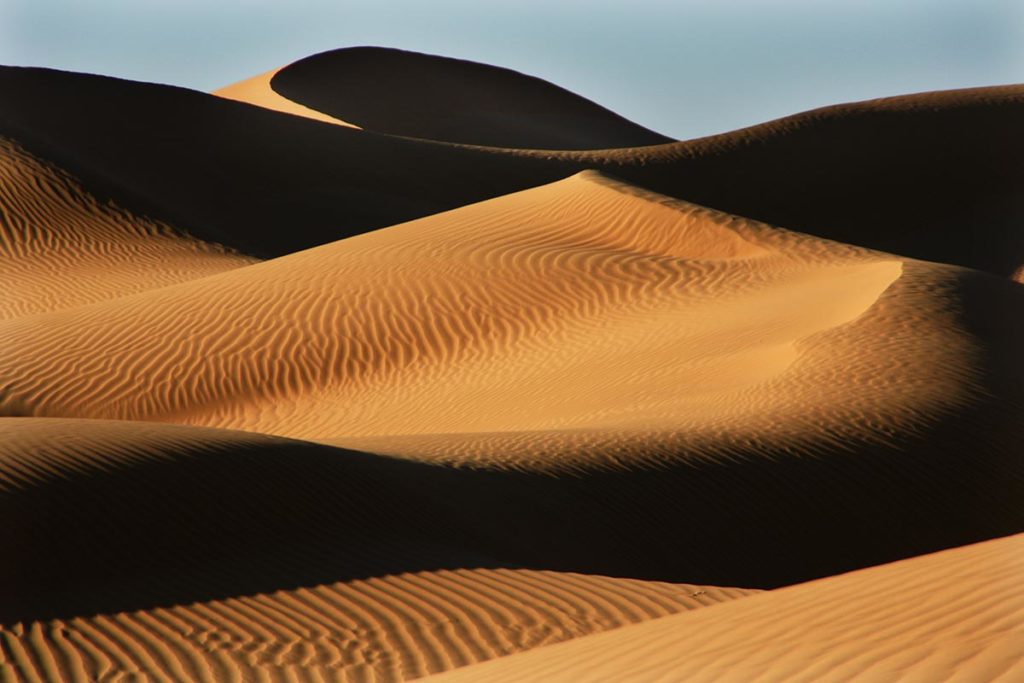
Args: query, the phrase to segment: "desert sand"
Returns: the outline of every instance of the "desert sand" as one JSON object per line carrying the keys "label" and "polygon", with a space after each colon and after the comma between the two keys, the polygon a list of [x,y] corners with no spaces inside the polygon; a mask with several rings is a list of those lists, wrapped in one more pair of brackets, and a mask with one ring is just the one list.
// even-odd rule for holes
{"label": "desert sand", "polygon": [[436,674],[462,680],[983,680],[1020,675],[1024,629],[1017,588],[1024,517],[1024,319],[1023,85],[930,93],[829,107],[712,138],[674,142],[553,84],[498,67],[380,48],[356,48],[317,55],[210,93],[36,68],[0,67],[0,514],[10,521],[0,532],[0,676],[3,680],[400,681]]}
{"label": "desert sand", "polygon": [[1020,644],[1024,638],[1024,536],[1017,535],[753,596],[713,609],[670,617],[425,679],[429,681],[682,681],[875,681],[908,680],[1017,681],[1024,675]]}

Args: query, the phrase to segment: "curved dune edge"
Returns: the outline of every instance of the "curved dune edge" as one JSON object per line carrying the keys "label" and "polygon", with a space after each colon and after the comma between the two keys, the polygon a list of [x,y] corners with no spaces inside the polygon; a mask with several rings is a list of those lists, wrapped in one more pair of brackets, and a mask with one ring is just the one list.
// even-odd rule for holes
{"label": "curved dune edge", "polygon": [[310,108],[282,96],[271,88],[270,81],[280,69],[273,69],[263,73],[213,91],[212,95],[259,106],[268,109],[284,113],[356,129],[361,127]]}
{"label": "curved dune edge", "polygon": [[[403,490],[417,482],[414,471],[387,478],[387,460],[253,434],[140,423],[15,418],[0,420],[0,512],[7,523],[0,531],[0,544],[6,551],[0,565],[0,678],[6,681],[85,681],[130,676],[153,681],[289,680],[400,681],[743,596],[753,591],[510,568],[471,568],[478,557],[440,505],[429,511],[423,504],[444,491],[429,491],[420,501]],[[337,575],[379,552],[396,571],[368,571],[365,578],[308,583],[304,577]],[[417,558],[465,568],[401,571],[402,562],[411,561],[409,546]],[[187,599],[217,581],[239,596],[199,600]],[[245,595],[260,574],[280,587]],[[58,610],[59,617],[30,618],[42,610]],[[106,610],[104,606],[135,602],[134,609]],[[422,515],[431,521],[420,529],[411,522]],[[497,527],[481,525],[482,533],[501,533]]]}
{"label": "curved dune edge", "polygon": [[747,681],[950,680],[1011,682],[1024,675],[1024,535],[1017,535],[773,591],[701,612],[670,617],[428,678],[432,683],[530,681]]}
{"label": "curved dune edge", "polygon": [[351,47],[314,54],[280,68],[271,77],[269,86],[284,98],[341,119],[356,122],[362,128],[391,135],[453,143],[508,148],[567,150],[622,148],[664,144],[672,139],[640,126],[587,99],[544,80],[512,70],[480,63],[390,48]]}
{"label": "curved dune edge", "polygon": [[0,292],[0,320],[71,308],[202,277],[253,263],[255,259],[234,253],[221,246],[194,239],[169,226],[135,214],[109,201],[104,203],[82,188],[81,184],[63,170],[29,154],[15,142],[0,137]]}
{"label": "curved dune edge", "polygon": [[196,91],[51,70],[0,67],[0,131],[37,155],[73,172],[92,193],[117,199],[120,205],[253,255],[272,257],[567,177],[582,170],[596,168],[634,184],[705,206],[826,238],[911,257],[959,265],[1010,278],[1024,263],[1024,206],[1019,189],[1024,180],[1024,139],[1019,122],[1024,116],[1024,87],[1008,86],[928,93],[827,107],[710,138],[638,148],[576,152],[469,147],[329,126]]}

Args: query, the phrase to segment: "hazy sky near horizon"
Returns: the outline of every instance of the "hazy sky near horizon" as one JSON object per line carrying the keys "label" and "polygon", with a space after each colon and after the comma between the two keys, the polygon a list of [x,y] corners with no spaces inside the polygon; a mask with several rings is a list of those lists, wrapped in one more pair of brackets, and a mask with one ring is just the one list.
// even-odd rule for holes
{"label": "hazy sky near horizon", "polygon": [[178,85],[208,91],[322,50],[355,45],[383,45],[487,62],[545,78],[593,100],[637,122],[673,137],[688,138],[721,132],[827,104],[911,92],[1024,81],[1024,0],[637,0],[628,3],[575,0],[520,0],[515,3],[460,0],[365,0],[343,1],[317,0],[0,0],[0,63],[49,67]]}

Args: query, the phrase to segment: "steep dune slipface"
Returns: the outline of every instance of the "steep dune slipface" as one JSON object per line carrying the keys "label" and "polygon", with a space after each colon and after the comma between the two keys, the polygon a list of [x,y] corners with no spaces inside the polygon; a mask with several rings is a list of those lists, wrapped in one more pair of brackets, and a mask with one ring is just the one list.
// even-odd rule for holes
{"label": "steep dune slipface", "polygon": [[368,129],[389,134],[485,146],[538,149],[604,149],[663,144],[672,140],[642,127],[590,101],[543,80],[507,69],[473,62],[387,48],[359,47],[330,51],[307,57],[277,71],[270,80],[271,88],[286,99]]}
{"label": "steep dune slipface", "polygon": [[201,277],[253,263],[254,259],[238,255],[220,246],[196,240],[169,227],[134,214],[114,204],[102,202],[82,188],[78,182],[63,171],[32,156],[14,142],[0,139],[0,292],[0,319],[65,309]]}
{"label": "steep dune slipface", "polygon": [[1024,675],[1024,585],[1020,580],[1024,567],[1024,536],[1018,535],[774,591],[697,613],[670,617],[426,679],[432,683],[548,681],[779,681],[1017,681]]}
{"label": "steep dune slipface", "polygon": [[433,500],[443,490],[419,491],[411,465],[316,445],[244,433],[139,423],[82,420],[0,419],[0,509],[6,522],[0,534],[0,675],[6,680],[82,681],[133,675],[156,681],[285,680],[400,681],[608,629],[740,597],[748,591],[499,567],[466,544],[475,518],[451,515]]}
{"label": "steep dune slipface", "polygon": [[283,97],[272,89],[270,84],[272,79],[279,69],[274,69],[219,89],[211,93],[217,96],[259,106],[265,108],[293,115],[300,116],[323,122],[355,128],[359,127],[339,119],[309,108],[292,100]]}

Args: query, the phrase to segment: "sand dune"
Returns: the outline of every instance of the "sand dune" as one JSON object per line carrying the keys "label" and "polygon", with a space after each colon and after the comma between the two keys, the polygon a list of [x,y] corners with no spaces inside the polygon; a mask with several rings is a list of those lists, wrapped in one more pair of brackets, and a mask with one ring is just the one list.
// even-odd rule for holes
{"label": "sand dune", "polygon": [[40,69],[0,68],[0,518],[0,680],[401,681],[437,673],[467,680],[870,680],[1011,679],[1021,674],[1020,536],[924,555],[1024,531],[1024,363],[1023,86],[931,93],[825,108],[712,138],[674,143],[552,84],[500,68],[394,50],[358,48],[319,54],[207,95],[184,89]]}
{"label": "sand dune", "polygon": [[[315,445],[244,433],[126,422],[0,419],[0,511],[7,523],[0,532],[0,547],[19,549],[17,561],[0,563],[0,674],[7,680],[102,680],[106,676],[144,674],[157,681],[294,680],[288,676],[337,680],[402,680],[742,596],[749,591],[500,567],[467,547],[466,522],[432,501],[434,491],[415,491],[413,473],[392,471],[387,461]],[[432,564],[436,569],[413,571],[411,562]]]}
{"label": "sand dune", "polygon": [[[1,370],[8,381],[7,400],[34,415],[165,420],[309,438],[351,436],[594,428],[668,429],[685,410],[688,426],[759,412],[756,386],[784,373],[797,359],[796,342],[860,317],[901,274],[900,261],[880,256],[832,253],[828,246],[630,188],[589,173],[562,182],[361,236],[216,277],[51,317],[11,322],[2,331],[10,350],[19,350]],[[114,361],[123,369],[121,382],[93,380],[104,373],[97,365]],[[758,311],[769,298],[780,302],[768,317]],[[665,405],[663,386],[682,386]],[[684,322],[666,335],[665,320]]]}
{"label": "sand dune", "polygon": [[775,591],[696,613],[669,617],[425,679],[432,682],[481,681],[738,681],[1015,681],[1024,676],[1024,585],[1020,580],[1024,567],[1024,536],[1018,535]]}
{"label": "sand dune", "polygon": [[0,302],[0,319],[69,308],[197,278],[249,264],[255,260],[180,233],[167,226],[136,215],[109,202],[101,202],[60,169],[35,158],[11,141],[0,140],[0,289],[5,293]]}
{"label": "sand dune", "polygon": [[720,136],[634,149],[562,152],[469,147],[354,130],[178,88],[47,70],[0,68],[0,131],[36,155],[73,173],[91,193],[207,240],[262,257],[276,256],[567,177],[583,169],[598,169],[638,185],[702,205],[816,235],[908,256],[981,269],[1007,278],[1024,264],[1022,179],[1024,87],[1012,86],[921,94],[825,108]]}
{"label": "sand dune", "polygon": [[325,52],[305,58],[276,71],[271,80],[271,89],[289,100],[371,130],[390,134],[486,146],[538,149],[603,149],[663,144],[672,140],[641,127],[588,100],[545,81],[518,72],[479,63],[393,49],[370,47],[358,47]]}
{"label": "sand dune", "polygon": [[271,88],[271,81],[279,69],[274,69],[214,91],[214,95],[255,105],[265,108],[285,113],[343,126],[358,128],[358,126],[309,108],[289,99],[283,97]]}
{"label": "sand dune", "polygon": [[[655,195],[590,174],[217,275],[54,314],[7,321],[0,328],[4,415],[178,422],[306,438],[408,459],[482,468],[474,476],[444,467],[434,488],[520,541],[486,540],[480,549],[518,565],[706,584],[771,587],[1011,532],[1020,524],[1021,464],[1013,455],[1021,437],[1021,326],[1006,318],[1022,304],[1020,285],[977,273],[845,247]],[[691,528],[702,527],[685,554],[667,556],[657,544],[662,534]],[[616,537],[614,546],[576,528],[552,527],[549,519],[575,519]],[[744,516],[743,529],[732,529],[720,505]],[[540,483],[547,472],[569,472],[579,479]],[[813,543],[815,559],[795,561],[781,549],[799,554]],[[627,502],[643,491],[663,490],[640,506]],[[793,497],[809,477],[819,495]],[[538,508],[530,499],[549,489],[552,502]],[[737,562],[743,551],[761,557],[756,567]],[[970,452],[985,452],[985,467],[975,467]],[[886,488],[874,479],[885,468]]]}
{"label": "sand dune", "polygon": [[744,591],[524,570],[463,569],[392,576],[149,610],[8,625],[0,631],[0,674],[5,680],[80,681],[103,680],[105,676],[144,676],[153,681],[195,681],[264,680],[398,681],[410,679],[725,600],[744,595]]}

